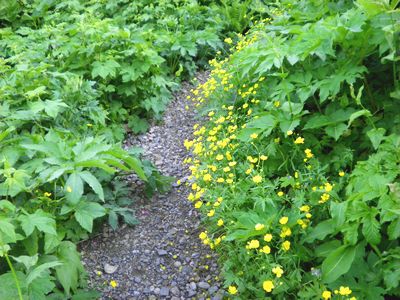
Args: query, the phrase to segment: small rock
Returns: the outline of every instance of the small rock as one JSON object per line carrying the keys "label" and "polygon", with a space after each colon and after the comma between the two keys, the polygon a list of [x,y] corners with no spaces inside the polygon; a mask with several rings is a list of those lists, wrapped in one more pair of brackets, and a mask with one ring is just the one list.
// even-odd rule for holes
{"label": "small rock", "polygon": [[180,291],[179,288],[175,287],[172,287],[174,288],[170,288],[172,289],[170,290],[173,295],[178,296],[180,295]]}
{"label": "small rock", "polygon": [[159,256],[164,256],[168,254],[166,250],[160,249],[158,249],[157,252]]}
{"label": "small rock", "polygon": [[107,263],[104,266],[104,270],[107,274],[111,274],[115,273],[118,268],[118,266],[114,266]]}
{"label": "small rock", "polygon": [[194,282],[190,282],[190,289],[192,290],[196,290],[197,288],[196,283]]}
{"label": "small rock", "polygon": [[174,262],[174,266],[178,268],[181,267],[182,264],[180,263],[182,262],[176,261]]}
{"label": "small rock", "polygon": [[208,289],[210,288],[210,284],[207,283],[207,282],[201,281],[203,282],[200,282],[199,281],[198,286],[203,289]]}
{"label": "small rock", "polygon": [[162,287],[160,290],[160,291],[159,295],[164,297],[168,297],[170,292],[169,288],[165,287]]}

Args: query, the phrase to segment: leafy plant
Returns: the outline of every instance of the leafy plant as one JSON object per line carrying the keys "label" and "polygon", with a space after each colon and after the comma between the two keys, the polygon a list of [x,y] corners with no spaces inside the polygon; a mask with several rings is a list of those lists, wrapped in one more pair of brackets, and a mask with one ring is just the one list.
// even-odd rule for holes
{"label": "leafy plant", "polygon": [[267,6],[270,17],[256,24],[233,48],[230,58],[212,61],[211,79],[194,91],[194,102],[203,103],[202,110],[208,117],[207,123],[195,125],[194,138],[184,143],[197,157],[185,161],[191,163],[193,191],[188,197],[203,214],[209,230],[200,234],[203,243],[220,252],[228,292],[241,299],[288,299],[381,299],[400,296],[398,264],[399,239],[399,119],[400,107],[398,103],[399,77],[398,37],[400,14],[397,1],[287,1]]}

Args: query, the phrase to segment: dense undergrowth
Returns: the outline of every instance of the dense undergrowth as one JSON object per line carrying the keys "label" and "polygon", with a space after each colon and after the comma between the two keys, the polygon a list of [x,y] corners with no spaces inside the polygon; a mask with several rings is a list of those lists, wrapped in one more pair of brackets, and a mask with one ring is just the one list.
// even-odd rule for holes
{"label": "dense undergrowth", "polygon": [[121,148],[121,142],[126,132],[140,133],[146,130],[150,120],[158,119],[171,96],[171,92],[179,86],[179,81],[192,75],[198,66],[202,66],[223,47],[222,41],[231,30],[243,31],[247,28],[252,14],[258,14],[257,5],[247,16],[241,1],[226,1],[211,3],[181,0],[171,1],[136,1],[118,0],[106,1],[23,0],[19,1],[0,1],[0,288],[0,299],[93,299],[98,294],[85,290],[86,278],[75,243],[88,237],[97,221],[106,219],[114,229],[121,220],[131,225],[136,222],[130,207],[129,190],[123,180],[123,175],[134,172],[147,184],[147,192],[164,190],[169,180],[160,175],[150,162],[140,160],[139,150],[126,151]]}
{"label": "dense undergrowth", "polygon": [[399,44],[400,20],[399,1],[328,1],[300,1],[284,0],[271,11],[271,18],[258,23],[245,36],[236,38],[229,57],[211,61],[213,67],[210,80],[193,91],[193,99],[208,117],[208,121],[194,127],[194,139],[184,143],[194,154],[195,158],[188,158],[194,181],[189,199],[204,215],[208,228],[199,235],[204,243],[220,253],[227,290],[235,299],[397,299],[400,295],[400,117]]}

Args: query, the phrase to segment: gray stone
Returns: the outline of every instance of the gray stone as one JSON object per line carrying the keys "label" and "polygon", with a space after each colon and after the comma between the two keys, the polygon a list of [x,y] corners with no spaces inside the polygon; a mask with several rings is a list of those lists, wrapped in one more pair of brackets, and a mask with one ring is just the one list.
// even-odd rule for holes
{"label": "gray stone", "polygon": [[209,289],[210,288],[210,284],[206,282],[203,281],[198,283],[199,288],[205,289]]}
{"label": "gray stone", "polygon": [[160,291],[159,295],[165,297],[169,296],[170,292],[169,288],[167,287],[162,287],[160,290]]}

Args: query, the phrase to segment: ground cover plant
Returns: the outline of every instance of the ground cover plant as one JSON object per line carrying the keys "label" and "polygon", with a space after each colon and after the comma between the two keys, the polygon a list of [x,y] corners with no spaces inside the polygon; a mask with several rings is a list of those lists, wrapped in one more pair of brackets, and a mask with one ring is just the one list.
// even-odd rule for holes
{"label": "ground cover plant", "polygon": [[[120,220],[133,225],[135,221],[123,176],[133,172],[147,184],[146,193],[165,190],[168,179],[160,175],[150,162],[140,161],[139,150],[125,151],[120,146],[126,132],[138,133],[147,130],[150,121],[159,118],[173,91],[182,79],[192,74],[198,66],[204,65],[212,55],[223,47],[222,41],[229,21],[219,22],[223,16],[217,9],[191,1],[128,1],[122,0],[102,1],[26,0],[0,2],[0,249],[0,299],[90,299],[98,297],[98,293],[86,290],[85,274],[75,243],[89,236],[97,222],[105,219],[115,229]],[[248,24],[249,20],[243,19],[240,24]]]}
{"label": "ground cover plant", "polygon": [[268,8],[269,17],[256,24],[246,35],[227,41],[232,47],[228,57],[211,61],[212,68],[210,80],[193,91],[192,99],[208,119],[204,124],[194,125],[194,139],[185,141],[185,145],[195,155],[186,159],[192,171],[192,193],[187,197],[203,214],[208,228],[198,237],[220,254],[227,290],[234,299],[396,299],[400,296],[400,175],[400,103],[399,42],[400,20],[399,1],[328,1],[299,1],[283,0]]}

